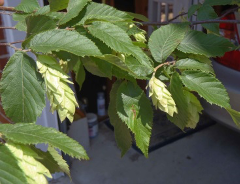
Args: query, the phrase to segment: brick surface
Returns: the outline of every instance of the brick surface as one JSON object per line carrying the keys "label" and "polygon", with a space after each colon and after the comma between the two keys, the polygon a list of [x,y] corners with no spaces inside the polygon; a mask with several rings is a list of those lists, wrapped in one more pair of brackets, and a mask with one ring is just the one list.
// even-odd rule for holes
{"label": "brick surface", "polygon": [[9,54],[8,53],[6,46],[0,46],[0,56],[5,55]]}
{"label": "brick surface", "polygon": [[0,70],[3,70],[5,66],[8,61],[9,58],[3,58],[1,59],[0,60]]}
{"label": "brick surface", "polygon": [[[6,116],[1,104],[0,105],[0,122],[3,123],[11,123],[11,121]],[[0,61],[0,70],[3,70],[9,58],[1,58]],[[8,52],[6,46],[0,46],[0,56],[2,56],[8,54]],[[1,40],[5,40],[4,30],[0,30],[0,43],[1,41]],[[1,14],[0,17],[0,26],[4,25],[3,24]],[[0,71],[0,79],[2,75],[2,74]],[[1,98],[0,96],[0,100],[1,102]]]}
{"label": "brick surface", "polygon": [[4,39],[5,39],[4,32],[4,30],[2,29],[0,29],[0,41]]}
{"label": "brick surface", "polygon": [[0,26],[2,26],[3,25],[2,18],[1,16],[2,16],[1,14],[0,16]]}

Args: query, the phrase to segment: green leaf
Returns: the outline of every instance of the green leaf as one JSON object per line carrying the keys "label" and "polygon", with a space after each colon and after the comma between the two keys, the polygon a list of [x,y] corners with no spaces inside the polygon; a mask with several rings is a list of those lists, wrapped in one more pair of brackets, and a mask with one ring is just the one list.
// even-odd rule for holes
{"label": "green leaf", "polygon": [[117,99],[116,95],[119,87],[120,87],[121,83],[120,81],[116,81],[113,85],[110,94],[110,101],[108,109],[108,113],[110,121],[114,128],[115,138],[118,146],[121,150],[121,156],[123,157],[127,151],[131,148],[132,144],[132,138],[130,132],[130,131],[125,123],[121,120],[117,114],[117,108],[116,110],[117,104]]}
{"label": "green leaf", "polygon": [[213,69],[210,65],[206,63],[202,63],[196,60],[192,59],[182,59],[178,61],[177,61],[175,65],[175,67],[181,70],[199,70],[207,73],[211,73],[214,74],[214,70]]}
{"label": "green leaf", "polygon": [[203,5],[199,4],[195,4],[191,6],[188,11],[188,18],[189,18]]}
{"label": "green leaf", "polygon": [[134,13],[130,12],[126,12],[129,13],[127,14],[135,18],[136,19],[140,20],[141,21],[148,22],[149,20],[147,17],[141,14]]}
{"label": "green leaf", "polygon": [[41,8],[40,7],[37,0],[22,0],[20,4],[18,4],[15,8],[16,10],[21,11],[28,13],[34,12],[32,11],[39,9],[37,8]]}
{"label": "green leaf", "polygon": [[79,56],[77,56],[68,52],[62,51],[58,52],[53,52],[54,55],[61,60],[66,61],[68,64],[69,69],[72,70],[75,66],[80,60]]}
{"label": "green leaf", "polygon": [[210,58],[206,56],[203,55],[193,54],[184,53],[178,50],[176,50],[175,49],[174,54],[177,59],[189,59],[187,58],[191,59],[199,61],[199,62],[207,64],[212,67],[212,62]]}
{"label": "green leaf", "polygon": [[172,76],[171,78],[170,85],[170,91],[175,102],[178,110],[178,111],[177,115],[176,112],[173,117],[169,116],[168,115],[168,119],[182,130],[186,127],[189,121],[189,117],[188,116],[189,112],[188,103],[183,90],[183,86],[181,81],[179,77],[179,74],[175,72]]}
{"label": "green leaf", "polygon": [[86,37],[79,34],[78,32],[65,30],[51,30],[40,33],[33,37],[28,46],[34,51],[39,52],[47,53],[51,51],[60,51],[58,50],[66,51],[79,56],[97,56],[101,55],[100,51],[94,43]]}
{"label": "green leaf", "polygon": [[70,178],[70,171],[68,166],[65,160],[63,160],[62,156],[58,154],[58,153],[55,149],[50,146],[49,145],[48,150],[47,152],[41,151],[41,150],[36,148],[35,146],[31,146],[31,148],[37,155],[38,156],[34,158],[37,160],[47,168],[51,174],[53,174],[57,172],[63,172],[67,174]]}
{"label": "green leaf", "polygon": [[235,124],[239,127],[240,127],[240,112],[237,111],[231,108],[228,108],[226,109],[232,118]]}
{"label": "green leaf", "polygon": [[[200,7],[198,11],[197,20],[201,21],[205,20],[214,19],[218,18],[218,16],[215,11],[211,6],[207,5]],[[212,32],[219,34],[219,24],[217,23],[212,23],[210,24],[202,24],[202,26]]]}
{"label": "green leaf", "polygon": [[207,64],[211,67],[212,67],[212,63],[211,59],[203,55],[201,55],[189,54],[189,58],[199,61],[199,62]]}
{"label": "green leaf", "polygon": [[208,57],[222,56],[226,53],[224,52],[230,51],[233,49],[234,45],[228,40],[222,37],[217,36],[212,34],[207,34],[197,31],[189,31],[186,35],[185,37],[178,47],[179,50],[185,53],[191,53],[200,55],[204,55]]}
{"label": "green leaf", "polygon": [[75,80],[78,84],[79,86],[79,90],[81,90],[81,89],[86,77],[86,73],[85,72],[84,67],[81,61],[78,61],[76,65],[74,66],[73,70],[75,73]]}
{"label": "green leaf", "polygon": [[150,80],[149,83],[149,97],[151,97],[153,102],[153,105],[163,111],[167,113],[171,116],[175,115],[174,114],[174,113],[178,113],[177,110],[176,105],[171,95],[167,89],[166,90],[166,86],[164,83],[153,76]]}
{"label": "green leaf", "polygon": [[129,129],[134,133],[136,142],[137,145],[146,157],[148,157],[148,149],[150,140],[152,125],[153,115],[153,111],[149,100],[146,96],[144,92],[136,85],[130,82],[123,82],[120,86],[117,93],[117,112],[121,120],[125,122]]}
{"label": "green leaf", "polygon": [[50,100],[51,110],[53,113],[56,109],[57,110],[61,121],[62,121],[66,118],[68,118],[72,123],[74,116],[75,112],[75,108],[79,106],[74,95],[74,93],[70,87],[69,88],[68,83],[73,83],[67,79],[70,77],[65,73],[62,70],[59,64],[60,63],[57,63],[56,59],[50,56],[44,55],[38,55],[37,61],[37,65],[40,73],[41,73],[45,80],[45,84],[46,86],[48,99]]}
{"label": "green leaf", "polygon": [[119,54],[119,56],[111,55],[112,54],[108,54],[98,57],[99,58],[108,62],[116,66],[117,67],[121,68],[122,70],[129,71],[129,70],[125,62],[124,63],[125,59],[125,56],[123,54]]}
{"label": "green leaf", "polygon": [[50,146],[48,147],[48,151],[56,162],[59,168],[59,171],[66,173],[71,179],[69,167],[65,160],[62,157],[58,152],[59,151],[54,150],[56,149],[52,147]]}
{"label": "green leaf", "polygon": [[188,119],[189,117],[186,127],[192,128],[192,129],[196,128],[198,121],[199,123],[199,117],[200,119],[199,114],[203,109],[200,102],[199,101],[196,96],[191,93],[191,92],[184,90],[184,94],[187,100],[188,104],[187,109],[188,107]]}
{"label": "green leaf", "polygon": [[[145,68],[147,67],[141,63],[140,60],[137,59],[132,56],[129,56],[125,58],[125,64],[126,64],[128,68],[131,72],[132,73],[137,76],[146,76],[149,72],[149,68]],[[145,73],[144,74],[144,75],[141,74]]]}
{"label": "green leaf", "polygon": [[98,58],[90,57],[86,58],[82,58],[82,60],[83,64],[87,71],[88,71],[94,75],[101,77],[108,77],[110,80],[112,77],[112,65],[109,63],[105,61]]}
{"label": "green leaf", "polygon": [[183,39],[188,28],[188,24],[184,23],[180,24],[171,24],[164,26],[160,27],[158,30],[154,31],[150,37],[149,42],[149,48],[153,56],[156,61],[161,63],[165,61],[169,56],[177,47],[179,44]]}
{"label": "green leaf", "polygon": [[132,36],[136,34],[143,33],[141,34],[146,34],[146,32],[138,27],[138,26],[130,22],[131,23],[127,22],[115,22],[114,24],[121,28],[123,30],[130,36]]}
{"label": "green leaf", "polygon": [[27,146],[21,144],[17,144],[9,142],[4,145],[11,151],[11,152],[18,161],[18,165],[24,173],[25,177],[26,177],[27,181],[26,183],[37,184],[41,183],[42,184],[47,184],[48,182],[45,176],[49,177],[50,178],[52,177],[48,169],[37,160],[33,157],[37,154],[33,151]]}
{"label": "green leaf", "polygon": [[26,18],[27,30],[27,37],[32,36],[38,33],[52,29],[56,28],[56,24],[54,20],[50,17],[43,15],[37,15],[35,16],[29,16]]}
{"label": "green leaf", "polygon": [[19,164],[19,161],[14,155],[11,151],[6,145],[0,144],[0,171],[1,169],[0,176],[0,183],[2,184],[6,183],[13,184],[25,184],[27,183],[27,179],[24,172],[21,169],[18,164]]}
{"label": "green leaf", "polygon": [[79,143],[53,128],[49,128],[38,125],[32,124],[0,124],[0,132],[8,139],[18,143],[25,144],[34,144],[43,143],[48,144],[52,146],[61,150],[67,154],[78,159],[88,159],[88,157],[84,149]]}
{"label": "green leaf", "polygon": [[203,4],[204,5],[216,6],[217,5],[227,5],[240,3],[240,1],[238,0],[205,0]]}
{"label": "green leaf", "polygon": [[65,9],[68,7],[69,0],[48,0],[49,2],[51,11],[53,12]]}
{"label": "green leaf", "polygon": [[42,78],[36,70],[36,66],[35,61],[23,52],[16,52],[10,59],[4,69],[0,85],[1,87],[1,95],[2,105],[6,114],[13,122],[18,123],[31,123],[36,122],[37,118],[42,112],[42,111],[45,106],[45,97]]}
{"label": "green leaf", "polygon": [[149,59],[140,48],[134,45],[133,44],[130,38],[124,30],[113,24],[105,22],[95,22],[90,26],[88,28],[91,34],[101,40],[107,45],[114,50],[121,53],[130,54],[137,58],[139,62],[142,66],[145,66],[145,70],[140,73],[139,72],[139,76],[147,76],[147,75],[152,73],[153,69],[149,60]]}
{"label": "green leaf", "polygon": [[63,18],[66,13],[64,12],[51,12],[50,10],[50,6],[48,5],[46,6],[44,6],[38,9],[34,14],[35,15],[45,15],[50,17],[55,20],[59,20]]}
{"label": "green leaf", "polygon": [[112,54],[113,52],[111,48],[109,47],[99,39],[90,34],[88,30],[82,26],[78,26],[74,29],[80,33],[80,34],[85,36],[91,40],[97,45],[99,49],[102,54]]}
{"label": "green leaf", "polygon": [[15,26],[17,30],[21,31],[25,31],[25,32],[27,31],[27,27],[25,19],[27,18],[25,17],[27,17],[31,14],[25,13],[13,13],[13,20],[18,22]]}
{"label": "green leaf", "polygon": [[61,19],[59,23],[60,25],[64,24],[74,18],[78,16],[78,15],[87,4],[90,1],[88,0],[69,0],[69,2],[67,10],[67,14]]}
{"label": "green leaf", "polygon": [[80,25],[84,24],[87,22],[85,21],[94,20],[102,20],[111,22],[124,21],[129,21],[133,18],[126,13],[127,12],[120,11],[110,6],[109,5],[92,2],[86,7],[86,8],[80,16],[81,17],[83,17],[79,23],[77,24]]}
{"label": "green leaf", "polygon": [[115,50],[122,53],[131,54],[131,50],[130,49],[134,48],[134,46],[130,38],[127,34],[127,33],[117,26],[111,23],[106,22],[102,22],[96,21],[90,26],[88,28],[91,34],[101,40],[110,47]]}
{"label": "green leaf", "polygon": [[188,88],[193,91],[196,91],[199,95],[205,99],[211,104],[215,104],[221,107],[228,108],[230,108],[229,99],[228,93],[227,92],[225,88],[220,81],[210,74],[205,73],[200,71],[184,71],[181,76],[181,79],[184,85]]}
{"label": "green leaf", "polygon": [[113,65],[112,68],[112,72],[113,76],[114,76],[118,79],[125,79],[130,81],[136,84],[137,83],[135,79],[135,76],[131,75],[130,74],[130,73],[117,67]]}

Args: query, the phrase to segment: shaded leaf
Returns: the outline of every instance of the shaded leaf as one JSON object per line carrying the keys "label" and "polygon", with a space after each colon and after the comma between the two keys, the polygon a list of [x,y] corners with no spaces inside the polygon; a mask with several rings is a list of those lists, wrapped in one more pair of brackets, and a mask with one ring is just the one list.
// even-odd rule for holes
{"label": "shaded leaf", "polygon": [[60,20],[59,24],[61,25],[69,21],[77,16],[78,16],[78,15],[87,4],[90,0],[69,0],[69,3],[67,9],[67,14]]}
{"label": "shaded leaf", "polygon": [[179,77],[179,74],[175,72],[172,76],[171,79],[170,83],[170,87],[169,89],[176,104],[178,111],[177,115],[176,112],[173,117],[169,116],[167,116],[169,120],[177,126],[182,130],[186,127],[189,121],[188,113],[189,114],[188,102],[185,96],[183,89],[183,85]]}
{"label": "shaded leaf", "polygon": [[34,144],[43,143],[48,144],[52,146],[61,150],[67,154],[78,159],[88,159],[88,157],[84,149],[79,143],[53,128],[49,128],[38,125],[32,124],[0,124],[0,132],[8,139],[18,143],[25,144]]}
{"label": "shaded leaf", "polygon": [[84,67],[81,61],[79,60],[75,66],[74,66],[73,70],[75,73],[75,79],[79,86],[79,90],[81,90],[81,89],[86,77],[86,73],[85,72]]}
{"label": "shaded leaf", "polygon": [[131,20],[133,18],[126,13],[127,12],[120,11],[108,5],[93,2],[92,1],[80,15],[80,17],[82,17],[81,21],[77,24],[80,25],[84,24],[89,20],[101,20],[108,21],[112,22],[121,21]]}
{"label": "shaded leaf", "polygon": [[[67,165],[65,160],[63,160],[62,156],[58,154],[58,152],[57,151],[55,156],[55,151],[55,149],[50,146],[48,147],[48,151],[46,152],[42,151],[34,146],[31,147],[31,148],[37,155],[38,156],[34,158],[37,160],[41,163],[48,169],[51,174],[53,174],[57,172],[63,172],[67,174],[70,178],[70,171],[68,165]],[[53,151],[54,153],[52,153]]]}
{"label": "shaded leaf", "polygon": [[135,136],[136,144],[140,149],[147,158],[148,156],[148,149],[150,140],[152,125],[153,113],[151,105],[149,100],[146,96],[144,92],[136,85],[130,82],[123,82],[120,86],[117,93],[117,112],[121,120],[125,122],[129,129],[133,132]]}
{"label": "shaded leaf", "polygon": [[[198,11],[197,20],[201,21],[205,20],[209,20],[218,18],[218,16],[215,11],[211,6],[207,5],[200,7]],[[217,23],[212,23],[210,24],[201,24],[202,26],[212,32],[219,34],[219,24]]]}
{"label": "shaded leaf", "polygon": [[124,30],[113,24],[105,22],[95,22],[90,26],[88,28],[91,34],[101,40],[107,45],[114,50],[121,53],[130,54],[134,56],[139,62],[142,66],[145,66],[145,70],[141,71],[143,72],[138,74],[141,76],[145,76],[151,73],[152,73],[153,69],[149,60],[149,59],[139,47],[133,45],[133,44],[130,38]]}
{"label": "shaded leaf", "polygon": [[48,0],[49,2],[51,11],[53,12],[65,9],[67,8],[69,1],[70,0]]}
{"label": "shaded leaf", "polygon": [[175,67],[181,70],[199,70],[205,72],[214,74],[214,70],[213,69],[210,65],[206,63],[202,63],[197,61],[193,59],[182,59],[178,61],[177,61],[175,65]]}
{"label": "shaded leaf", "polygon": [[189,18],[203,5],[199,4],[195,4],[191,6],[188,11],[188,18]]}
{"label": "shaded leaf", "polygon": [[134,83],[136,83],[136,81],[135,76],[131,75],[130,74],[130,73],[115,66],[112,66],[112,72],[113,76],[114,76],[118,79],[125,79],[130,81]]}
{"label": "shaded leaf", "polygon": [[56,28],[56,24],[54,20],[50,17],[43,15],[37,15],[35,16],[29,16],[26,18],[27,30],[27,37],[32,36],[38,33],[52,29]]}
{"label": "shaded leaf", "polygon": [[48,148],[48,151],[55,161],[56,161],[59,168],[59,171],[66,173],[71,179],[69,167],[65,160],[62,157],[58,152],[59,151],[54,150],[56,149],[52,147],[50,145]]}
{"label": "shaded leaf", "polygon": [[112,65],[109,63],[105,61],[98,58],[90,57],[86,58],[82,58],[81,60],[83,63],[83,64],[87,71],[88,71],[94,75],[101,77],[108,77],[110,80],[112,77]]}
{"label": "shaded leaf", "polygon": [[16,123],[31,123],[36,122],[37,118],[42,112],[42,111],[45,106],[45,92],[43,86],[43,81],[38,72],[37,74],[35,61],[31,58],[24,52],[16,52],[10,59],[4,69],[0,85],[1,85],[1,93],[2,105],[6,114],[10,119]]}
{"label": "shaded leaf", "polygon": [[49,5],[41,7],[33,14],[36,15],[44,15],[50,17],[55,20],[59,20],[64,17],[64,15],[67,13],[63,12],[51,12],[50,7]]}
{"label": "shaded leaf", "polygon": [[134,13],[130,12],[127,12],[129,15],[136,19],[146,22],[150,21],[149,20],[147,17],[141,14]]}
{"label": "shaded leaf", "polygon": [[116,95],[119,87],[120,87],[121,83],[120,81],[116,81],[113,85],[110,94],[110,101],[108,109],[108,113],[110,121],[114,128],[115,138],[118,146],[121,150],[121,156],[124,156],[127,151],[131,148],[132,144],[132,138],[130,132],[130,131],[125,123],[121,120],[117,114],[117,108],[116,110],[117,104],[117,99]]}
{"label": "shaded leaf", "polygon": [[238,0],[205,0],[203,4],[204,5],[216,6],[217,5],[227,5],[240,3],[240,1]]}
{"label": "shaded leaf", "polygon": [[188,121],[186,127],[192,128],[192,129],[196,128],[198,121],[199,123],[199,117],[200,119],[199,114],[203,109],[199,101],[196,96],[191,93],[191,92],[184,90],[184,94],[187,100],[188,104],[187,109],[188,107]]}
{"label": "shaded leaf", "polygon": [[234,48],[234,45],[228,40],[222,37],[211,34],[207,34],[197,31],[189,31],[186,35],[185,37],[178,47],[179,50],[185,53],[191,53],[200,55],[204,55],[208,57],[210,57],[221,56],[225,54],[225,52],[230,51]]}
{"label": "shaded leaf", "polygon": [[125,56],[122,54],[119,55],[119,56],[108,54],[98,57],[99,58],[108,62],[116,66],[117,67],[123,69],[121,70],[129,71],[129,70],[125,62]]}

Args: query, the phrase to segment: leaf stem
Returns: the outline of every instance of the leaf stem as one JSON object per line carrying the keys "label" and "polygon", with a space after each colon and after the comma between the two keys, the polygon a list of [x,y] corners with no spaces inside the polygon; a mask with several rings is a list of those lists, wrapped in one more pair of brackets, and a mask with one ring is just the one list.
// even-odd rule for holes
{"label": "leaf stem", "polygon": [[163,66],[168,65],[173,65],[177,62],[175,61],[168,61],[170,62],[166,62],[161,64],[154,68],[154,72],[155,74],[157,70]]}

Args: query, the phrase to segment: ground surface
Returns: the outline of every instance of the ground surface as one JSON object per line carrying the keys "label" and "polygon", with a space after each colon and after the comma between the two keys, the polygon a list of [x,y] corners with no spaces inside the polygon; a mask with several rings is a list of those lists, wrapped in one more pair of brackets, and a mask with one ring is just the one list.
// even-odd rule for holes
{"label": "ground surface", "polygon": [[[240,134],[218,124],[184,138],[150,153],[148,160],[132,149],[122,158],[120,158],[120,152],[116,146],[113,132],[104,125],[101,126],[99,135],[91,141],[91,147],[88,153],[91,160],[82,162],[78,161],[73,161],[71,168],[71,172],[74,184],[240,184]],[[58,181],[52,182],[60,184],[67,184],[71,182],[66,178],[62,178],[62,182]]]}

